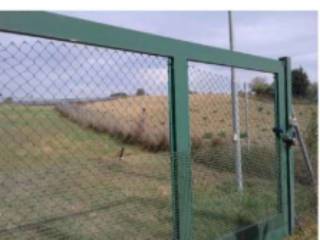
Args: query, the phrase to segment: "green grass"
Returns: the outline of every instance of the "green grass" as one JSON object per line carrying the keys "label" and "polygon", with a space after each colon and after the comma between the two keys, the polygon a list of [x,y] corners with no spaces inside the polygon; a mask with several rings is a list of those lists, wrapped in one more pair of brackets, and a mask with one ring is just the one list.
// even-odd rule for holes
{"label": "green grass", "polygon": [[[98,239],[170,239],[172,234],[171,217],[170,162],[168,152],[150,153],[137,146],[125,144],[107,135],[83,128],[63,117],[50,106],[24,106],[4,104],[0,107],[0,193],[2,197],[0,204],[0,239],[78,239],[83,240]],[[211,151],[217,155],[208,154],[197,155],[193,165],[193,190],[194,228],[195,239],[211,239],[236,230],[246,225],[276,214],[277,205],[276,180],[268,175],[261,177],[253,168],[260,164],[254,164],[255,158],[248,157],[245,163],[245,192],[241,195],[236,191],[230,149],[218,147]],[[125,148],[124,157],[121,161],[118,156],[121,147]],[[262,164],[258,170],[268,172],[272,167],[265,169]]]}
{"label": "green grass", "polygon": [[238,192],[235,186],[234,178],[230,174],[229,178],[226,178],[218,184],[213,184],[212,188],[209,186],[203,187],[196,185],[194,188],[194,227],[195,239],[217,239],[225,234],[240,230],[244,227],[251,225],[270,216],[276,215],[277,209],[276,191],[272,183],[268,181],[263,181],[253,178],[246,182],[245,192],[242,194]]}

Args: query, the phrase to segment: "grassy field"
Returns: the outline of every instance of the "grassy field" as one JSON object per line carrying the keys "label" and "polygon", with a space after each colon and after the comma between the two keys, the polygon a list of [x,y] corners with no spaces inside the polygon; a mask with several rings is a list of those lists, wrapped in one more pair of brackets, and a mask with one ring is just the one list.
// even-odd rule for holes
{"label": "grassy field", "polygon": [[159,239],[170,234],[170,214],[169,161],[166,155],[151,155],[135,147],[126,146],[126,151],[125,158],[119,162],[117,156],[121,146],[125,146],[106,135],[96,133],[89,130],[85,130],[63,118],[50,107],[28,107],[8,105],[0,106],[1,144],[1,196],[4,196],[0,204],[2,215],[0,222],[2,232],[1,239],[12,239],[12,234],[25,240],[25,233],[30,234],[29,239],[51,239],[55,237],[73,239],[103,239],[107,236],[111,239],[121,238],[125,236],[134,236],[134,239]]}
{"label": "grassy field", "polygon": [[[163,96],[134,96],[114,100],[77,104],[64,104],[56,106],[56,110],[69,119],[83,127],[93,129],[98,132],[107,133],[123,142],[141,146],[147,150],[156,151],[167,150],[169,146],[168,125],[168,99]],[[220,168],[228,168],[233,167],[232,146],[232,128],[231,97],[226,94],[190,94],[190,121],[192,145],[193,150],[199,149],[200,161]],[[270,177],[274,176],[276,160],[274,134],[272,130],[274,126],[274,103],[269,99],[258,99],[254,97],[250,98],[248,119],[249,131],[245,130],[245,98],[239,97],[239,111],[242,143],[244,156],[247,160],[244,164],[248,167],[248,171],[258,174],[262,174],[265,168],[271,174],[266,175]],[[300,123],[301,129],[305,133],[312,115],[316,110],[316,106],[301,102],[294,105],[295,111]],[[303,181],[306,175],[305,168],[302,161],[297,161],[297,177]],[[250,141],[250,153],[246,149],[247,137]],[[259,155],[261,159],[258,164],[255,158]],[[302,158],[299,151],[296,157]],[[209,155],[214,157],[214,161],[210,159]],[[275,160],[270,162],[270,157]]]}
{"label": "grassy field", "polygon": [[[11,104],[1,104],[0,109],[0,173],[0,191],[2,198],[0,205],[1,216],[0,221],[0,239],[146,239],[170,239],[172,232],[171,194],[170,181],[170,162],[169,155],[166,151],[148,152],[143,146],[129,143],[111,132],[107,134],[93,123],[77,122],[71,117],[72,121],[64,117],[51,106],[26,106]],[[226,161],[226,167],[221,169],[213,168],[214,162],[225,155],[211,157],[212,165],[202,161],[208,152],[202,154],[198,152],[194,157],[193,172],[193,185],[194,229],[195,239],[212,239],[276,214],[277,210],[276,178],[260,177],[261,173],[245,175],[245,192],[241,197],[235,188],[234,176],[228,167],[233,164]],[[79,105],[82,116],[89,116],[103,122],[98,113],[108,111],[121,128],[133,119],[141,119],[137,107],[131,103],[127,105],[127,110],[119,111],[119,107],[108,106],[109,102],[86,105]],[[151,108],[151,99],[145,107],[147,116],[156,118],[152,121],[146,116],[144,128],[149,130],[153,127],[163,134],[167,124],[160,116],[161,111],[166,111],[162,99],[154,99],[160,106]],[[214,137],[203,137],[207,130],[200,130],[201,144],[214,141]],[[207,121],[203,116],[193,120],[193,126],[200,118],[210,126],[214,120]],[[125,149],[123,158],[118,158],[121,147]],[[136,109],[137,117],[132,116],[130,109]],[[191,102],[191,109],[196,109],[198,103]],[[221,128],[226,134],[220,137],[227,138],[228,134],[227,129]],[[83,106],[88,113],[83,114]],[[122,119],[129,114],[130,119]],[[301,185],[302,192],[306,189]],[[127,101],[123,99],[116,101]],[[224,151],[229,152],[226,147]]]}

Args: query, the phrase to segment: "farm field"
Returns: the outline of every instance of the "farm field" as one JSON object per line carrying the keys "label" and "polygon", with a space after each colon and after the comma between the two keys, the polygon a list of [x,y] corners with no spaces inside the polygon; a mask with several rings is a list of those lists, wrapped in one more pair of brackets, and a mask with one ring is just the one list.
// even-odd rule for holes
{"label": "farm field", "polygon": [[[70,110],[68,119],[66,109],[62,116],[53,106],[26,106],[14,104],[0,104],[0,111],[0,173],[1,212],[0,225],[0,239],[147,239],[170,239],[172,232],[171,225],[172,217],[171,209],[170,158],[163,145],[167,135],[167,122],[159,116],[165,115],[164,99],[153,99],[160,104],[154,106],[151,99],[147,101],[140,99],[118,99],[119,106],[108,104],[113,101],[97,103],[72,105],[65,105]],[[210,138],[218,147],[209,152],[196,152],[193,156],[193,182],[194,232],[196,239],[211,239],[242,228],[262,219],[275,215],[277,211],[276,179],[267,174],[261,174],[261,169],[254,174],[249,171],[253,166],[249,159],[261,158],[265,160],[262,164],[275,159],[264,151],[264,156],[246,154],[249,163],[245,169],[249,169],[245,177],[245,192],[241,197],[236,191],[230,156],[230,148],[215,140],[215,136],[225,139],[221,142],[228,142],[229,128],[227,120],[220,122],[221,126],[209,129],[211,138],[204,128],[197,129],[200,133],[194,139],[201,139],[199,145],[207,148]],[[148,145],[134,144],[129,128],[124,128],[128,122],[133,121],[126,126],[141,126],[134,119],[141,119],[141,105],[146,102],[145,113],[155,118],[144,117],[144,129],[154,131],[142,138]],[[193,127],[199,121],[206,121],[206,125],[217,124],[217,121],[206,118],[200,113],[201,117],[191,116]],[[106,117],[100,113],[111,115],[113,120],[114,132],[104,129]],[[231,119],[226,108],[217,108],[215,115],[226,114],[222,119]],[[191,113],[205,100],[191,100]],[[118,111],[121,106],[131,109],[140,109],[135,117],[129,110]],[[297,185],[307,200],[309,192],[302,186]],[[258,140],[261,133],[252,134],[253,142]],[[163,134],[160,143],[155,137],[157,132]],[[269,104],[262,105],[268,117]],[[86,122],[76,116],[89,120],[96,118],[97,122]],[[124,103],[125,100],[142,101],[138,103]],[[124,156],[119,159],[119,153],[124,147]],[[118,134],[124,130],[129,132],[128,136]],[[269,119],[261,116],[267,122],[272,120],[272,111]],[[216,128],[225,133],[214,133]],[[256,112],[257,123],[261,115]],[[221,168],[214,167],[219,161]],[[274,174],[271,167],[267,172]],[[254,154],[261,152],[258,147]],[[304,201],[306,206],[311,203]],[[149,145],[150,138],[153,142]]]}

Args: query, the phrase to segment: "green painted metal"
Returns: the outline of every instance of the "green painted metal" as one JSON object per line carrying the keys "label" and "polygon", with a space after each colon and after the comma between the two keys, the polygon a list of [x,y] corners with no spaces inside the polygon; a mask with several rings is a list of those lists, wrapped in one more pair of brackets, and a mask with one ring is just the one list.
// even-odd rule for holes
{"label": "green painted metal", "polygon": [[[281,134],[276,134],[276,141],[279,159],[279,195],[278,193],[279,199],[279,211],[281,212],[286,234],[288,234],[288,194],[287,196],[288,191],[287,180],[288,176],[287,175],[287,166],[286,147],[283,141]],[[276,74],[275,103],[275,122],[276,128],[285,131],[286,129],[286,112],[285,99],[284,92],[285,94],[284,86],[285,88],[284,81],[285,83],[284,66],[281,71]]]}
{"label": "green painted metal", "polygon": [[[287,180],[288,192],[288,221],[289,233],[292,234],[294,230],[295,220],[294,198],[295,194],[294,193],[294,168],[293,148],[289,145],[286,146],[287,168],[288,176]],[[286,98],[286,121],[286,131],[289,138],[293,138],[294,130],[291,122],[292,114],[292,93],[291,70],[291,62],[290,58],[284,57],[279,59],[284,63],[285,75],[284,88],[285,92],[284,95]]]}
{"label": "green painted metal", "polygon": [[192,239],[192,204],[191,167],[190,148],[189,115],[189,102],[188,97],[189,93],[188,86],[188,80],[187,61],[185,57],[175,57],[171,62],[170,70],[171,74],[170,93],[170,108],[171,110],[170,115],[171,141],[172,161],[172,183],[173,201],[175,203],[174,212],[174,239],[183,239],[188,240]]}
{"label": "green painted metal", "polygon": [[[173,239],[179,239],[179,231],[177,231],[179,224],[179,213],[177,205],[178,191],[177,192],[178,187],[177,174],[177,162],[173,155],[171,154],[171,185],[172,201],[171,199],[172,205],[172,214],[173,220],[172,229]],[[168,87],[169,91],[168,104],[168,110],[170,125],[169,123],[170,133],[170,144],[171,150],[170,148],[171,153],[174,152],[176,147],[174,142],[176,142],[175,137],[173,133],[174,129],[175,114],[174,107],[175,106],[173,97],[175,92],[174,88],[174,84],[172,83],[173,64],[172,59],[168,59]]]}
{"label": "green painted metal", "polygon": [[0,12],[0,31],[12,32],[61,40],[114,48],[164,56],[171,57],[185,55],[188,60],[205,62],[215,64],[228,65],[232,65],[236,67],[269,72],[275,72],[280,70],[281,66],[280,62],[275,60],[251,55],[202,45],[144,33],[92,22],[44,12]]}
{"label": "green painted metal", "polygon": [[[170,135],[172,158],[172,195],[174,227],[173,239],[182,240],[192,240],[192,186],[190,147],[190,140],[188,88],[188,79],[187,62],[192,61],[223,65],[266,72],[274,73],[276,77],[275,110],[275,126],[289,132],[289,118],[291,111],[290,61],[287,59],[275,60],[207,46],[125,29],[44,12],[0,12],[0,31],[9,32],[52,39],[131,51],[164,56],[169,58],[169,95]],[[279,215],[262,223],[258,223],[238,233],[231,234],[227,240],[240,239],[267,240],[281,239],[292,231],[294,225],[293,190],[293,163],[291,159],[291,151],[282,140],[281,136],[277,136],[276,142],[279,155]]]}
{"label": "green painted metal", "polygon": [[294,162],[292,156],[292,149],[290,145],[285,143],[285,138],[292,137],[293,133],[293,129],[291,125],[292,107],[291,73],[290,62],[289,58],[284,57],[279,59],[283,65],[283,70],[278,73],[277,84],[277,91],[276,104],[277,110],[276,114],[277,118],[277,127],[283,130],[283,133],[278,135],[278,146],[280,157],[280,204],[280,209],[283,214],[284,226],[287,226],[286,233],[288,234],[292,234],[294,230],[294,187]]}

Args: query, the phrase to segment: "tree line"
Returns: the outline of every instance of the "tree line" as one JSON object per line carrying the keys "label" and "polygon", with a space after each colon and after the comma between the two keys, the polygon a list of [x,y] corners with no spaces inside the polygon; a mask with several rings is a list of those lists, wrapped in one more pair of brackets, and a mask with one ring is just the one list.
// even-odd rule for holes
{"label": "tree line", "polygon": [[[293,97],[298,98],[311,100],[313,101],[317,101],[318,90],[317,83],[315,82],[311,82],[307,74],[302,67],[300,67],[296,69],[293,69],[291,73],[292,75],[292,91]],[[263,77],[255,77],[252,81],[250,85],[250,88],[253,93],[258,96],[269,97],[273,95],[274,91],[273,82],[272,83],[268,83],[266,79]]]}

